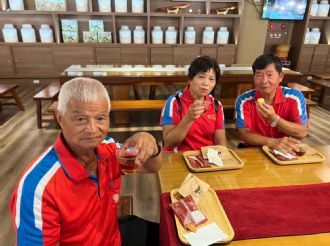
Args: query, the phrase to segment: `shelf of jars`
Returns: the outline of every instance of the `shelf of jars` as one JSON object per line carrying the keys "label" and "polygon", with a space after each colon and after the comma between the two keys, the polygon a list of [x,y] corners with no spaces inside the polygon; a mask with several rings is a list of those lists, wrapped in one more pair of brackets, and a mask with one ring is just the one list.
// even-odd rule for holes
{"label": "shelf of jars", "polygon": [[[191,8],[186,9],[178,14],[173,14],[153,12],[165,4],[169,4],[169,1],[132,1],[88,0],[49,0],[54,1],[58,4],[55,11],[47,11],[54,7],[43,4],[46,0],[25,0],[9,0],[9,6],[15,11],[2,11],[0,15],[0,24],[3,28],[0,37],[0,42],[19,43],[32,43],[36,42],[47,43],[84,43],[93,44],[98,43],[117,44],[166,44],[170,45],[183,44],[220,45],[229,44],[235,44],[237,39],[234,29],[238,29],[240,15],[237,11],[241,1],[211,1],[211,4],[222,4],[214,6],[229,6],[224,4],[236,4],[235,11],[226,15],[206,14],[207,11],[205,1],[191,2]],[[204,12],[196,16],[193,12]],[[15,17],[7,19],[11,15]],[[113,10],[117,12],[109,12]]]}

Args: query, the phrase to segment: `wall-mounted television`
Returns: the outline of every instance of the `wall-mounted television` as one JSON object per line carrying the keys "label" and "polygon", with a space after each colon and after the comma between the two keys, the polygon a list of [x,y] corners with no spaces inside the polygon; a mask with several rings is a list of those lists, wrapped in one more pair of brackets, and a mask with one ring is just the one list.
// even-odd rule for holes
{"label": "wall-mounted television", "polygon": [[262,19],[279,20],[303,20],[307,4],[307,0],[264,0],[264,2],[262,14]]}

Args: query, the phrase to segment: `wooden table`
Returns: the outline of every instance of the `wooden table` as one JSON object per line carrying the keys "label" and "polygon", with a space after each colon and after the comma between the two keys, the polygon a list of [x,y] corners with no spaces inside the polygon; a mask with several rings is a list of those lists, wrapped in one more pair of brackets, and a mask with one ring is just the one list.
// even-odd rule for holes
{"label": "wooden table", "polygon": [[[155,93],[155,86],[166,84],[182,84],[187,83],[187,68],[180,66],[174,66],[170,67],[166,66],[159,68],[144,66],[126,66],[87,65],[78,67],[77,65],[72,65],[63,72],[59,78],[61,84],[75,77],[88,77],[96,79],[102,82],[103,84],[112,86],[112,92],[111,99],[116,100],[125,100],[129,99],[129,85],[133,86],[133,88],[137,85],[147,85],[151,87],[149,99],[154,99]],[[237,91],[236,86],[242,86],[243,83],[248,86],[253,84],[253,74],[251,66],[234,65],[224,68],[220,77],[221,91],[221,98],[225,99],[227,98],[235,100],[237,96]],[[298,72],[286,69],[284,72],[285,73],[284,82],[300,82],[302,78],[302,74]],[[129,124],[129,115],[125,112],[116,112],[114,119],[116,125],[125,125]],[[134,92],[138,91],[135,88]]]}
{"label": "wooden table", "polygon": [[319,79],[330,80],[330,74],[312,74],[312,76]]}
{"label": "wooden table", "polygon": [[[210,184],[212,189],[237,189],[242,188],[265,187],[311,184],[316,184],[330,182],[330,145],[314,147],[326,156],[326,162],[318,164],[312,164],[281,166],[274,164],[259,148],[241,149],[235,151],[238,155],[245,163],[243,169],[217,172],[193,173],[198,177]],[[186,176],[189,172],[182,158],[182,153],[174,154],[163,154],[163,164],[159,174],[160,189],[162,193],[169,192],[173,189],[178,188]],[[258,245],[262,246],[283,245],[329,245],[330,239],[330,233],[324,233],[321,234],[266,238],[249,240],[233,241],[230,245]]]}
{"label": "wooden table", "polygon": [[[177,66],[170,68],[163,67],[162,69],[147,67],[108,66],[102,65],[86,65],[79,67],[71,66],[62,73],[59,78],[60,82],[63,83],[72,78],[81,76],[94,78],[107,85],[134,85],[143,83],[147,83],[150,85],[155,85],[187,82],[187,69]],[[243,66],[235,64],[225,68],[222,72],[220,83],[253,83],[253,74],[252,69],[248,66]],[[283,82],[289,83],[290,82],[300,82],[302,78],[302,73],[287,69],[284,70],[285,76]]]}

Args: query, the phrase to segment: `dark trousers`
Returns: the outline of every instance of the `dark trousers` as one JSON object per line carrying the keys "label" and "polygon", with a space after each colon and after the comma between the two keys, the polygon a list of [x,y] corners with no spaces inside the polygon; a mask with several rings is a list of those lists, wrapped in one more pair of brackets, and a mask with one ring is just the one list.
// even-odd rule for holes
{"label": "dark trousers", "polygon": [[119,226],[121,234],[122,240],[122,246],[155,246],[159,245],[159,224],[147,221],[140,218],[136,216],[124,216],[119,218]]}

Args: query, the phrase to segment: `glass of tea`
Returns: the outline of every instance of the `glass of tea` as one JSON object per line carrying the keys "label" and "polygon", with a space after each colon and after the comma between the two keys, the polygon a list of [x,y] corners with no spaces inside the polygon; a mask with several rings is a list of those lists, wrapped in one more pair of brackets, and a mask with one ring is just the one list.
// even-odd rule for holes
{"label": "glass of tea", "polygon": [[137,152],[136,148],[133,146],[124,148],[123,147],[116,150],[116,157],[121,169],[121,172],[124,174],[133,173],[137,171],[138,167],[135,163],[136,155],[137,157]]}
{"label": "glass of tea", "polygon": [[205,100],[204,103],[204,112],[207,112],[209,108],[210,104],[210,101]]}

